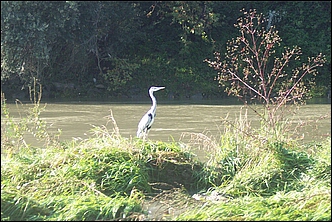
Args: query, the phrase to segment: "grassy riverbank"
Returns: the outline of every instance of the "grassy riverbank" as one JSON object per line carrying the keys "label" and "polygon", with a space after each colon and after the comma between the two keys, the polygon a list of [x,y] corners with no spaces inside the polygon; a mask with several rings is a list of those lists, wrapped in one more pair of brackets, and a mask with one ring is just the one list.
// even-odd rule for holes
{"label": "grassy riverbank", "polygon": [[[161,141],[130,139],[121,136],[114,120],[110,115],[109,120],[113,123],[113,127],[102,126],[91,129],[92,135],[89,139],[59,142],[54,135],[48,134],[45,122],[38,118],[40,107],[36,106],[27,117],[18,122],[12,121],[4,106],[2,116],[4,123],[1,132],[2,155],[1,160],[1,217],[2,221],[33,220],[202,220],[331,220],[331,139],[301,145],[294,140],[261,132],[255,136],[241,133],[230,126],[217,141],[202,134],[185,134],[189,139],[187,143],[181,142],[166,143]],[[24,133],[33,133],[37,139],[45,143],[40,147],[32,147],[24,142]],[[192,150],[200,148],[207,152],[207,162],[199,162]]]}

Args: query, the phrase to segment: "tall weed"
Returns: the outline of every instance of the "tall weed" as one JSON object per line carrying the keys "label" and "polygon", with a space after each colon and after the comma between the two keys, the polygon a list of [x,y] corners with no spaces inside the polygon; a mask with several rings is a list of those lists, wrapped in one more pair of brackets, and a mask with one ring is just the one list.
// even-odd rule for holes
{"label": "tall weed", "polygon": [[[42,88],[40,84],[38,87],[35,79],[33,88],[29,88],[30,95],[31,105],[23,115],[19,109],[24,106],[19,100],[16,100],[16,107],[19,112],[19,116],[16,121],[11,115],[8,108],[6,102],[5,96],[2,92],[1,99],[1,106],[2,114],[1,123],[1,140],[2,148],[2,152],[8,151],[8,155],[9,154],[16,151],[22,147],[29,147],[25,140],[25,136],[28,134],[32,135],[36,140],[38,142],[43,142],[44,147],[53,146],[60,146],[59,138],[61,134],[61,130],[59,128],[57,133],[49,133],[49,124],[40,117],[41,113],[45,111],[46,105],[42,106],[41,105]],[[37,88],[39,90],[37,93]]]}

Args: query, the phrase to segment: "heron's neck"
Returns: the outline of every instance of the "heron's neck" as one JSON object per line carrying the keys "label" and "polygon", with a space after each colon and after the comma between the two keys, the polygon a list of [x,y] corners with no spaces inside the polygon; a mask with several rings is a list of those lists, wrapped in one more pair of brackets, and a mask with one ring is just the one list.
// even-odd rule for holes
{"label": "heron's neck", "polygon": [[156,110],[156,108],[157,104],[156,99],[153,94],[153,91],[150,91],[149,94],[151,98],[152,102],[152,105],[150,110],[153,112],[157,111]]}

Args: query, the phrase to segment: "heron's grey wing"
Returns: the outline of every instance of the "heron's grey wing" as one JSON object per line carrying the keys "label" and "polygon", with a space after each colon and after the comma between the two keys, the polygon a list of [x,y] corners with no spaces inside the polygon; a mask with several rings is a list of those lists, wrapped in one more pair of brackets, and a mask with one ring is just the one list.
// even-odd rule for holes
{"label": "heron's grey wing", "polygon": [[149,112],[145,114],[140,121],[138,125],[137,136],[138,137],[140,137],[140,134],[143,132],[145,132],[150,129],[153,122],[154,118],[153,114],[152,114]]}
{"label": "heron's grey wing", "polygon": [[148,131],[151,127],[154,120],[155,115],[151,114],[153,113],[148,113],[149,121],[147,128]]}

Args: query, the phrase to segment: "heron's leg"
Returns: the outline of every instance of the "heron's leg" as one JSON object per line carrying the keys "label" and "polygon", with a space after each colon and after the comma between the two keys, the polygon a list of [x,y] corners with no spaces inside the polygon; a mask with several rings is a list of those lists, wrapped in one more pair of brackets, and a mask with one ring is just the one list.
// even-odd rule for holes
{"label": "heron's leg", "polygon": [[143,135],[143,140],[144,142],[147,137],[147,133],[148,135],[149,128],[145,128],[142,133]]}
{"label": "heron's leg", "polygon": [[147,138],[148,132],[148,131],[144,131],[143,136],[143,141],[144,143]]}

